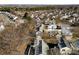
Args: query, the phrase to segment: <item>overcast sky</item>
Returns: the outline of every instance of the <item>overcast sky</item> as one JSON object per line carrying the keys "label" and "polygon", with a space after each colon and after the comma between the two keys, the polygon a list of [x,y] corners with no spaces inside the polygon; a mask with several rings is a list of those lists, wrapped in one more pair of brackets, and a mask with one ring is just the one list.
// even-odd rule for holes
{"label": "overcast sky", "polygon": [[0,4],[79,4],[79,0],[0,0]]}

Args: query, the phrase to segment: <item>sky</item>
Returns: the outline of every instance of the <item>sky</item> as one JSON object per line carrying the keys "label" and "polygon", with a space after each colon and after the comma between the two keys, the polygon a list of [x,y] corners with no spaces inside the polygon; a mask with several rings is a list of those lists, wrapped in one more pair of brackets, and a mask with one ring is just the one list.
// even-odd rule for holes
{"label": "sky", "polygon": [[54,4],[54,5],[58,4],[62,5],[63,4],[79,4],[79,1],[77,0],[0,0],[0,4],[48,4],[46,5],[50,4]]}

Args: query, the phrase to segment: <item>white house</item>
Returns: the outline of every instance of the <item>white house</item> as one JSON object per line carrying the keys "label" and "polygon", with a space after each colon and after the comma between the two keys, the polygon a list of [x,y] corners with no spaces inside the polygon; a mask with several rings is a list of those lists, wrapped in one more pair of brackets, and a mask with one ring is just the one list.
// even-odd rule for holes
{"label": "white house", "polygon": [[36,39],[34,44],[35,50],[35,55],[47,55],[47,52],[49,48],[47,44],[45,43],[41,37],[42,36],[36,36]]}
{"label": "white house", "polygon": [[18,17],[16,15],[13,20],[16,20]]}
{"label": "white house", "polygon": [[45,26],[43,25],[45,24],[42,24],[39,31],[42,32],[43,32]]}
{"label": "white house", "polygon": [[70,48],[66,47],[62,48],[60,50],[61,55],[66,55],[71,54],[72,50]]}
{"label": "white house", "polygon": [[1,24],[0,27],[0,32],[4,30],[5,29],[4,25]]}
{"label": "white house", "polygon": [[70,17],[70,15],[66,15],[66,14],[59,19],[63,20],[61,19],[68,19],[66,18]]}
{"label": "white house", "polygon": [[48,25],[48,31],[56,31],[54,30],[58,27],[57,26],[53,24],[49,24],[51,25]]}

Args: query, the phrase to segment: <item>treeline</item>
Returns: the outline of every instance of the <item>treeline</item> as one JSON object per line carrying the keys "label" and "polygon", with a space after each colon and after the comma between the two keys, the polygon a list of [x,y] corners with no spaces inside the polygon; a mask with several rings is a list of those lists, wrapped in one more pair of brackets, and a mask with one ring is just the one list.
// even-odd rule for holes
{"label": "treeline", "polygon": [[45,7],[42,6],[40,7],[33,7],[29,8],[31,7],[26,8],[14,7],[2,7],[1,6],[0,11],[8,11],[9,12],[13,10],[14,11],[32,11],[41,10],[45,10],[54,9],[54,7],[50,6],[43,6]]}
{"label": "treeline", "polygon": [[43,6],[45,7],[41,6],[43,7],[36,7],[30,8],[28,9],[32,11],[41,10],[47,10],[54,9],[54,7],[50,6]]}
{"label": "treeline", "polygon": [[[6,7],[2,7],[1,6],[0,11],[8,11],[9,12],[13,10],[14,11],[30,11],[43,10],[48,10],[58,8],[62,9],[62,7],[50,6],[42,6],[34,7],[30,7],[24,8],[26,7],[22,8],[24,7],[8,7],[4,6]],[[68,7],[68,9],[74,9],[75,10],[79,8],[77,7],[76,7],[70,6],[72,7]]]}
{"label": "treeline", "polygon": [[10,8],[6,7],[2,7],[1,6],[0,11],[6,11],[10,12]]}

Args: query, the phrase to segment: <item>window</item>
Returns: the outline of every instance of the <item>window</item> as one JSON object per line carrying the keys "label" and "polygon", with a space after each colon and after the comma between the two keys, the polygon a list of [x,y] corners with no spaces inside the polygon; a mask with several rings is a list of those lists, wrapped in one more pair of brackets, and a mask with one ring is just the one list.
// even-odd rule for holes
{"label": "window", "polygon": [[62,49],[62,51],[65,51],[65,49]]}

